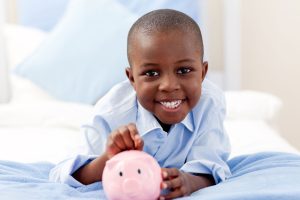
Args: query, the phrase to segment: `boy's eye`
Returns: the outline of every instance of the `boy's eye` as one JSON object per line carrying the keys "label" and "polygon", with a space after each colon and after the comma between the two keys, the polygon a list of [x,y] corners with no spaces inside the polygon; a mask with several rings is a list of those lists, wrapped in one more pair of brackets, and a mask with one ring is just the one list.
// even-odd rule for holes
{"label": "boy's eye", "polygon": [[190,68],[186,67],[182,67],[178,69],[177,72],[179,74],[185,74],[190,72],[192,70]]}
{"label": "boy's eye", "polygon": [[150,77],[157,76],[160,74],[158,72],[153,70],[148,70],[150,71],[145,72],[145,75]]}

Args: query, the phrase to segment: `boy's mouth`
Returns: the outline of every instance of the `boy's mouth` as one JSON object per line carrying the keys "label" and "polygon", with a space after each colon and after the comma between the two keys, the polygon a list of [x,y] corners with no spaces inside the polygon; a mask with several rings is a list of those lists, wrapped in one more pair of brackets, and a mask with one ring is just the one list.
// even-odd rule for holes
{"label": "boy's mouth", "polygon": [[159,103],[165,107],[165,108],[170,109],[175,109],[179,107],[183,101],[184,100],[174,100],[170,101],[160,101]]}

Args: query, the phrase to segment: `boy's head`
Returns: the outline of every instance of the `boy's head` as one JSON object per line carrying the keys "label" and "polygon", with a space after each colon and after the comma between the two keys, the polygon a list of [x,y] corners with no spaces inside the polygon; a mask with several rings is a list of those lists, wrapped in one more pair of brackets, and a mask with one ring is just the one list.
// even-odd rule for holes
{"label": "boy's head", "polygon": [[167,9],[162,9],[150,12],[141,17],[134,23],[129,32],[128,37],[127,51],[130,67],[126,69],[126,73],[137,94],[137,98],[143,107],[154,114],[161,123],[170,125],[182,121],[190,111],[197,103],[201,95],[201,84],[207,72],[207,62],[203,62],[203,44],[200,30],[196,22],[188,16],[178,11]]}

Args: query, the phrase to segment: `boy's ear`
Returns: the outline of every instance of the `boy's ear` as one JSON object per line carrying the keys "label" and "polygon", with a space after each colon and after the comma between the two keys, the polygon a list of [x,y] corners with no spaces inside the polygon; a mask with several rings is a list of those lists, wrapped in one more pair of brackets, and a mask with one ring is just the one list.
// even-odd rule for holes
{"label": "boy's ear", "polygon": [[203,81],[207,73],[208,69],[208,63],[206,60],[204,63],[203,61],[202,72],[202,81]]}
{"label": "boy's ear", "polygon": [[130,82],[133,87],[134,87],[134,79],[132,69],[131,67],[127,67],[126,70],[126,75]]}

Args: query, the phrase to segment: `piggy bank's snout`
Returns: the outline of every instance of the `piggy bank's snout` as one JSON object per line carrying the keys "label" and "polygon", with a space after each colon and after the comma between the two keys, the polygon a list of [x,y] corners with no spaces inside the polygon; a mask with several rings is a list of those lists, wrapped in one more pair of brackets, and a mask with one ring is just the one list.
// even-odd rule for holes
{"label": "piggy bank's snout", "polygon": [[130,178],[126,178],[128,179],[124,180],[123,185],[122,183],[123,190],[125,193],[131,196],[133,196],[137,194],[141,191],[141,184],[138,180]]}

